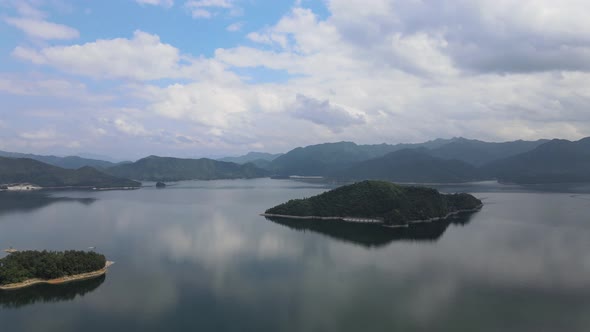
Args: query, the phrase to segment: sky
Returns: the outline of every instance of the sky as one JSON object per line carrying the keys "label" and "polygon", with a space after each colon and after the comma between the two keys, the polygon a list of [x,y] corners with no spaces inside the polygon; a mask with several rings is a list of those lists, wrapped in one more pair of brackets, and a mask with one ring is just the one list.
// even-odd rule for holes
{"label": "sky", "polygon": [[590,134],[590,8],[585,0],[165,0],[0,0],[0,150],[63,155],[85,152],[129,159],[150,155],[190,157],[236,155],[251,151],[284,152],[298,146],[350,140],[362,144],[415,142],[460,136],[490,141],[549,138],[579,139]]}

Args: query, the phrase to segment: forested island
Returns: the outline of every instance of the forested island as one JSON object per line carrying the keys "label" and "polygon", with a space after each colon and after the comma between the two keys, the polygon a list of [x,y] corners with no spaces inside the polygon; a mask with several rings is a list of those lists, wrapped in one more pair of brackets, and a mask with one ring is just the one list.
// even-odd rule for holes
{"label": "forested island", "polygon": [[48,251],[16,251],[1,259],[0,260],[0,289],[14,289],[26,287],[40,283],[50,283],[55,284],[77,280],[87,279],[100,276],[105,274],[108,263],[104,255],[95,252],[77,251],[71,250],[62,252]]}
{"label": "forested island", "polygon": [[292,200],[274,207],[265,211],[264,216],[275,217],[283,217],[299,219],[338,219],[348,221],[370,222],[379,223],[390,226],[397,225],[405,225],[412,222],[443,219],[455,213],[478,210],[482,205],[482,201],[467,193],[453,194],[441,194],[437,190],[429,188],[412,186],[402,186],[384,181],[363,181],[350,185],[346,185],[310,198]]}

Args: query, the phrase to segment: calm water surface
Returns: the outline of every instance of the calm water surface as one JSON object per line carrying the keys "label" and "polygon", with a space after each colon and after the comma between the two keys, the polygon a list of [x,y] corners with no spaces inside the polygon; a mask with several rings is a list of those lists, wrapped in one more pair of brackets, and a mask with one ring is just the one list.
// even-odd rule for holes
{"label": "calm water surface", "polygon": [[469,191],[486,202],[481,212],[443,223],[394,232],[377,232],[372,227],[335,227],[331,223],[321,224],[271,221],[257,215],[265,209],[292,198],[310,197],[330,187],[278,179],[184,182],[160,190],[150,187],[134,191],[86,192],[55,192],[46,197],[38,195],[0,195],[0,247],[35,249],[85,249],[92,246],[116,263],[104,278],[60,286],[39,286],[19,292],[0,292],[0,331],[387,331],[590,331],[590,188],[536,187],[525,188],[487,183],[438,187],[444,191]]}

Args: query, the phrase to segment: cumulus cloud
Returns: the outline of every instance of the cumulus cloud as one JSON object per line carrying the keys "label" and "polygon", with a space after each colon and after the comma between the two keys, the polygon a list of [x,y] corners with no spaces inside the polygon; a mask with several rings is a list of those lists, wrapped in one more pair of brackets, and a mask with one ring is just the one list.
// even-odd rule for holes
{"label": "cumulus cloud", "polygon": [[248,96],[246,89],[209,83],[194,83],[186,85],[176,84],[164,88],[150,87],[150,94],[145,96],[147,100],[151,103],[150,109],[159,115],[179,120],[186,119],[190,120],[196,123],[215,128],[225,128],[229,127],[239,114],[247,112],[251,109],[251,96]]}
{"label": "cumulus cloud", "polygon": [[366,53],[373,52],[384,60],[389,59],[387,48],[380,47],[397,34],[408,35],[424,34],[430,36],[440,35],[446,44],[443,52],[449,56],[457,67],[478,72],[531,72],[557,70],[590,70],[590,61],[588,55],[590,40],[586,32],[590,30],[590,24],[584,15],[587,4],[584,0],[568,0],[557,3],[550,0],[527,0],[518,2],[485,0],[474,1],[462,0],[430,0],[417,2],[410,0],[376,0],[368,6],[361,1],[351,0],[332,0],[327,3],[333,15],[331,20],[349,43],[365,47]]}
{"label": "cumulus cloud", "polygon": [[100,40],[80,45],[47,47],[40,50],[36,50],[18,46],[13,52],[13,56],[21,59],[30,61],[36,64],[50,65],[66,72],[85,75],[97,78],[120,78],[138,80],[152,80],[182,76],[181,72],[189,67],[180,63],[182,58],[178,49],[170,45],[161,42],[159,36],[136,30],[131,39],[121,38],[106,40]]}
{"label": "cumulus cloud", "polygon": [[113,122],[114,126],[120,131],[128,135],[135,136],[143,136],[147,134],[147,130],[139,123],[134,123],[136,122],[129,121],[123,118],[117,118],[113,120]]}
{"label": "cumulus cloud", "polygon": [[[120,123],[111,122],[110,133],[118,133],[146,149],[165,145],[198,147],[210,151],[243,151],[251,147],[282,151],[296,146],[330,141],[353,140],[360,143],[421,141],[438,137],[464,136],[488,140],[533,139],[544,137],[578,138],[590,135],[590,89],[588,20],[584,19],[583,1],[568,0],[557,3],[547,0],[518,2],[498,1],[328,0],[326,4],[330,14],[322,18],[311,9],[295,6],[273,24],[249,33],[239,46],[216,49],[211,57],[186,54],[153,34],[137,30],[131,38],[105,39],[78,45],[14,48],[13,56],[31,63],[97,79],[119,80],[121,97],[133,104],[143,116],[123,117]],[[210,16],[230,13],[237,7],[231,0],[185,1],[186,8]],[[0,76],[0,89],[11,94],[31,95],[36,91],[51,91],[48,86],[14,84]],[[276,75],[283,79],[264,83],[260,80]]]}
{"label": "cumulus cloud", "polygon": [[295,102],[290,109],[294,117],[310,121],[316,124],[322,125],[330,128],[337,129],[348,126],[364,124],[366,122],[362,114],[352,114],[341,107],[331,104],[329,100],[320,100],[297,93]]}

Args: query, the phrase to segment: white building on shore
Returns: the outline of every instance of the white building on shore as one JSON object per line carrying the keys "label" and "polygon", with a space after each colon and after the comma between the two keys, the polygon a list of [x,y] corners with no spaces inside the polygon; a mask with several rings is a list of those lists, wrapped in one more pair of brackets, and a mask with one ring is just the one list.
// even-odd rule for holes
{"label": "white building on shore", "polygon": [[25,183],[20,183],[18,184],[6,184],[0,185],[0,191],[31,191],[43,189],[41,187],[33,184]]}

